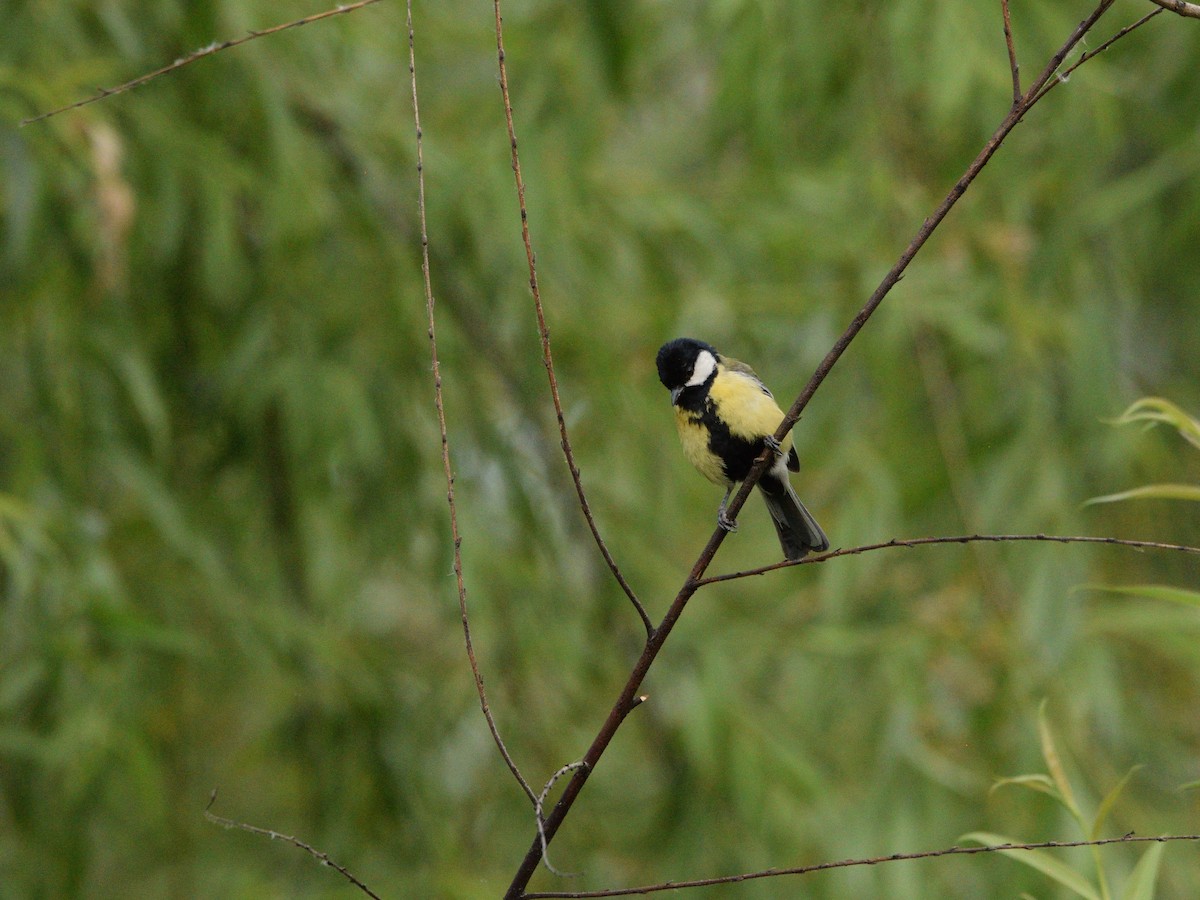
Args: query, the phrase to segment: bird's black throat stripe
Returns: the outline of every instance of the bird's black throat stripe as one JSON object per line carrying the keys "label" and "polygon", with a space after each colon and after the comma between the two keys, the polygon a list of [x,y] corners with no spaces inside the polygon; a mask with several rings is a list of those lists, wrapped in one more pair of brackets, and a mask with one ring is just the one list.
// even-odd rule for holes
{"label": "bird's black throat stripe", "polygon": [[686,388],[680,395],[678,402],[679,407],[689,412],[708,432],[708,450],[720,460],[724,474],[731,483],[745,480],[756,459],[765,450],[762,438],[751,441],[731,433],[729,427],[717,414],[715,404],[709,395],[708,384]]}

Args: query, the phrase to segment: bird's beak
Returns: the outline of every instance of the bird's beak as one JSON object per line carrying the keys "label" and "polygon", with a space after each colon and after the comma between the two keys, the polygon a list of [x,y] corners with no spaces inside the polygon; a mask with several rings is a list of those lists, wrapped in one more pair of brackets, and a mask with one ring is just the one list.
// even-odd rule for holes
{"label": "bird's beak", "polygon": [[683,391],[684,387],[680,386],[671,390],[671,395],[672,405],[676,405],[680,395]]}

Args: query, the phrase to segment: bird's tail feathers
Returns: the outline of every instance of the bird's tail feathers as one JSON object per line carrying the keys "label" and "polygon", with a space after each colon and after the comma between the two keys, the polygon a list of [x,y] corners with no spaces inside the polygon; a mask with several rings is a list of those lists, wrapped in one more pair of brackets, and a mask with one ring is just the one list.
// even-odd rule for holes
{"label": "bird's tail feathers", "polygon": [[789,481],[766,472],[758,483],[776,529],[785,558],[791,560],[801,559],[810,552],[823,552],[829,549],[829,541],[825,533],[797,496]]}

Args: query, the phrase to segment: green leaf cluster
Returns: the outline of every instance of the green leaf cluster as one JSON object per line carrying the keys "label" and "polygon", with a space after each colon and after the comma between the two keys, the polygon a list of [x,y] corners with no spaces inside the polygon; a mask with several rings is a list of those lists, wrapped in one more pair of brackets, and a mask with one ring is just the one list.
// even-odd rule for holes
{"label": "green leaf cluster", "polygon": [[[1165,844],[1152,842],[1145,849],[1118,896],[1111,892],[1103,859],[1104,851],[1100,846],[1089,847],[1096,878],[1094,882],[1080,871],[1061,861],[1053,851],[1004,849],[999,852],[1047,876],[1083,900],[1110,900],[1116,895],[1123,900],[1153,900]],[[1134,766],[1108,791],[1089,820],[1081,808],[1057,747],[1043,701],[1039,710],[1038,729],[1042,753],[1049,774],[1031,774],[998,779],[992,790],[1009,785],[1021,786],[1050,796],[1074,820],[1084,840],[1094,841],[1105,837],[1104,827],[1109,816],[1132,777],[1142,767]],[[988,832],[973,832],[962,838],[983,845],[998,845],[1020,843],[1011,838]]]}

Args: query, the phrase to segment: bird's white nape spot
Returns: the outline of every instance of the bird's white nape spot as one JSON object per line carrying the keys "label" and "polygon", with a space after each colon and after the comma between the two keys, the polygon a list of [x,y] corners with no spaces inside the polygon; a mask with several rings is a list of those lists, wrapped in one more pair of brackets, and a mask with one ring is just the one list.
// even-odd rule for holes
{"label": "bird's white nape spot", "polygon": [[684,386],[694,386],[703,385],[713,373],[717,364],[714,356],[709,350],[701,350],[694,364],[691,376]]}

